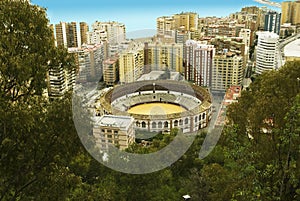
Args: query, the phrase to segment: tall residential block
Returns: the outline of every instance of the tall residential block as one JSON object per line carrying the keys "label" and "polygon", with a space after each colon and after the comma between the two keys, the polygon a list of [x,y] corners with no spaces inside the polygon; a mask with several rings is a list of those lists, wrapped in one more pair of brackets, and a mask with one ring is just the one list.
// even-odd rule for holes
{"label": "tall residential block", "polygon": [[80,27],[80,31],[81,45],[86,44],[88,44],[87,35],[89,31],[89,27],[87,23],[85,22],[81,22],[79,23]]}
{"label": "tall residential block", "polygon": [[277,69],[277,65],[278,41],[279,37],[277,34],[270,32],[257,32],[258,37],[258,41],[256,53],[256,68],[255,73],[260,74],[265,71],[268,70]]}
{"label": "tall residential block", "polygon": [[175,31],[179,30],[180,31],[189,31],[194,32],[199,29],[198,28],[198,14],[193,12],[184,12],[170,16],[166,16],[158,17],[156,20],[157,35],[160,36],[170,36],[174,37]]}
{"label": "tall residential block", "polygon": [[92,24],[92,31],[90,31],[88,35],[89,36],[89,40],[88,38],[90,44],[96,44],[101,42],[102,41],[106,41],[110,44],[114,45],[122,42],[126,40],[126,32],[125,25],[121,23],[113,21],[111,22],[101,22],[97,21]]}
{"label": "tall residential block", "polygon": [[53,67],[48,70],[47,78],[48,88],[48,96],[51,98],[58,98],[63,97],[65,93],[74,88],[75,84],[76,73],[76,69],[67,69],[62,66],[63,65],[58,65],[60,66]]}
{"label": "tall residential block", "polygon": [[242,38],[244,45],[245,43],[245,49],[247,55],[249,53],[249,49],[251,44],[251,30],[249,29],[241,29],[239,33],[239,37]]}
{"label": "tall residential block", "polygon": [[281,3],[282,14],[281,19],[281,24],[288,23],[290,23],[294,25],[300,25],[300,2],[299,0],[297,1],[285,1]]}
{"label": "tall residential block", "polygon": [[278,13],[274,11],[269,11],[271,12],[267,12],[265,16],[264,31],[267,31],[275,33],[279,35],[280,33],[281,14],[282,13]]}
{"label": "tall residential block", "polygon": [[96,44],[94,45],[85,45],[80,48],[70,48],[69,47],[68,52],[75,55],[76,60],[76,64],[78,69],[77,82],[82,82],[97,81],[101,80],[102,76],[103,67],[104,53],[104,45],[102,44]]}
{"label": "tall residential block", "polygon": [[138,45],[137,45],[126,50],[119,54],[119,75],[120,83],[122,84],[135,82],[144,72],[144,50],[142,46]]}
{"label": "tall residential block", "polygon": [[96,144],[100,149],[104,150],[109,149],[109,145],[113,145],[122,150],[126,149],[131,144],[135,142],[135,138],[134,121],[133,117],[125,116],[103,115],[105,116],[97,117],[95,119],[95,124],[93,130],[93,136],[94,136],[96,140]]}
{"label": "tall residential block", "polygon": [[225,90],[232,85],[241,85],[244,75],[244,64],[243,58],[242,56],[238,56],[230,52],[224,52],[224,54],[215,55],[214,58],[214,66],[213,70],[212,89],[215,90]]}
{"label": "tall residential block", "polygon": [[182,72],[183,74],[183,44],[169,43],[165,43],[158,42],[154,43],[145,43],[145,54],[147,54],[147,59],[149,59],[145,61],[146,66],[150,66],[151,70],[164,70],[168,69],[171,71]]}
{"label": "tall residential block", "polygon": [[192,40],[188,40],[186,43],[186,58],[185,75],[185,79],[189,81],[193,81],[196,84],[200,86],[204,86],[211,87],[212,85],[213,58],[215,53],[215,49],[213,45],[201,44],[200,42]]}
{"label": "tall residential block", "polygon": [[192,31],[197,30],[198,26],[198,15],[197,13],[189,12],[183,12],[179,14],[175,14],[173,17],[174,21],[174,28],[178,30]]}
{"label": "tall residential block", "polygon": [[77,28],[76,22],[72,22],[68,23],[64,22],[60,22],[60,23],[55,25],[55,29],[57,46],[63,46],[67,48],[72,47],[78,47]]}
{"label": "tall residential block", "polygon": [[156,27],[158,36],[159,35],[167,35],[172,36],[174,31],[173,31],[175,26],[175,22],[172,16],[161,16],[163,17],[158,17],[156,21],[157,26]]}
{"label": "tall residential block", "polygon": [[107,86],[113,86],[117,83],[119,76],[119,67],[118,58],[116,57],[114,58],[109,58],[103,61],[103,77],[104,81]]}

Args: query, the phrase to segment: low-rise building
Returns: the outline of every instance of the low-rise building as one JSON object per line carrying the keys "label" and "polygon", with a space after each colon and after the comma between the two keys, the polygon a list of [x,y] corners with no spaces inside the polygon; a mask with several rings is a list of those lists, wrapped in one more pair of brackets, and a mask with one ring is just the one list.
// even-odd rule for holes
{"label": "low-rise building", "polygon": [[114,145],[120,149],[123,150],[127,148],[131,144],[135,142],[135,138],[134,121],[133,117],[125,116],[104,115],[100,117],[95,117],[95,122],[93,130],[93,134],[96,139],[96,144],[100,149],[104,150],[109,148],[109,145]]}

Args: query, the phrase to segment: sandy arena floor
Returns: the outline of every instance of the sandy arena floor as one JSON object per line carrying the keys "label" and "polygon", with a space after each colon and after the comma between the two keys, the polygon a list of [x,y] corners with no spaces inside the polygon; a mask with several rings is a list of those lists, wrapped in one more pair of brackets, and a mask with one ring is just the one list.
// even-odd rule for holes
{"label": "sandy arena floor", "polygon": [[179,113],[187,110],[182,107],[177,105],[165,103],[148,103],[139,105],[133,107],[128,110],[128,113],[138,114],[145,115],[163,115],[175,113]]}

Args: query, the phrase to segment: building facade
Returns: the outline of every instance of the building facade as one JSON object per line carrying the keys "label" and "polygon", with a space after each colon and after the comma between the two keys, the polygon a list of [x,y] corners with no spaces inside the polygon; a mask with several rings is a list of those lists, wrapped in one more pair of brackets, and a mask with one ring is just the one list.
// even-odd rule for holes
{"label": "building facade", "polygon": [[106,85],[107,86],[113,86],[117,83],[119,76],[119,67],[118,58],[109,58],[105,60],[104,59],[103,66],[103,78]]}
{"label": "building facade", "polygon": [[69,47],[68,52],[75,55],[75,61],[78,69],[77,82],[84,82],[97,81],[101,80],[102,76],[103,67],[104,55],[104,45],[102,44],[97,44],[93,45],[85,45],[80,48],[70,48]]}
{"label": "building facade", "polygon": [[96,140],[96,144],[100,149],[105,150],[109,148],[109,145],[113,145],[122,150],[126,149],[131,144],[135,142],[135,140],[134,119],[132,117],[124,116],[104,115],[100,117],[96,117],[96,119],[95,124],[93,130],[93,134]]}
{"label": "building facade", "polygon": [[243,58],[242,56],[238,56],[230,52],[224,52],[224,54],[216,55],[214,58],[214,66],[213,70],[212,89],[215,90],[225,90],[232,85],[241,85],[243,80],[244,74],[244,63]]}
{"label": "building facade", "polygon": [[126,32],[125,25],[121,23],[113,21],[109,22],[101,22],[97,21],[92,24],[92,30],[88,35],[88,39],[90,44],[95,44],[100,43],[103,41],[107,41],[108,43],[113,45],[118,44],[126,40]]}
{"label": "building facade", "polygon": [[287,23],[291,23],[293,25],[300,25],[300,2],[299,0],[297,1],[285,1],[281,3],[282,15],[281,24]]}
{"label": "building facade", "polygon": [[160,36],[166,35],[173,36],[174,32],[175,22],[172,16],[161,16],[163,17],[158,17],[156,20],[157,35]]}
{"label": "building facade", "polygon": [[273,11],[266,13],[265,17],[264,30],[265,31],[267,31],[275,33],[279,35],[280,33],[281,14],[282,13],[278,13],[274,11]]}
{"label": "building facade", "polygon": [[185,75],[185,79],[191,81],[192,81],[199,86],[204,86],[211,87],[212,85],[212,78],[213,62],[213,58],[215,53],[215,49],[213,45],[201,44],[200,42],[192,40],[188,40],[186,43],[186,58]]}
{"label": "building facade", "polygon": [[277,69],[277,61],[278,45],[278,41],[279,37],[277,34],[270,32],[259,32],[257,33],[258,37],[258,41],[256,55],[256,68],[255,73],[260,74],[267,70]]}
{"label": "building facade", "polygon": [[174,27],[176,30],[193,31],[197,30],[198,28],[198,15],[197,13],[189,12],[181,12],[183,13],[173,15],[174,23]]}
{"label": "building facade", "polygon": [[145,43],[144,50],[145,48],[145,52],[147,55],[147,59],[145,62],[146,66],[150,66],[151,70],[164,70],[169,69],[170,71],[183,72],[183,44],[169,43],[165,43],[158,42],[154,43]]}
{"label": "building facade", "polygon": [[87,35],[89,31],[89,27],[87,23],[85,22],[81,22],[79,23],[80,27],[80,31],[81,45],[86,44],[88,44],[88,39]]}
{"label": "building facade", "polygon": [[59,67],[53,67],[48,70],[47,78],[48,88],[48,96],[51,98],[58,98],[63,97],[65,93],[73,89],[75,85],[76,74],[76,70],[75,68],[71,69],[66,69],[61,65],[57,66]]}
{"label": "building facade", "polygon": [[134,82],[144,73],[144,50],[142,46],[136,46],[122,52],[119,56],[119,75],[120,83],[122,84]]}
{"label": "building facade", "polygon": [[78,47],[77,28],[76,22],[72,22],[68,23],[64,22],[60,22],[60,23],[55,25],[56,40],[57,46],[63,46],[67,48],[74,47]]}

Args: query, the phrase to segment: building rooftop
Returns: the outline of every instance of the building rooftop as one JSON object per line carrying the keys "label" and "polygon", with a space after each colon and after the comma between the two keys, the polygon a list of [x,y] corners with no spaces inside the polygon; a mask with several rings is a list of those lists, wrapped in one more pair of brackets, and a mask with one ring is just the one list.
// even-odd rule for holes
{"label": "building rooftop", "polygon": [[278,40],[279,36],[279,35],[275,33],[266,31],[260,31],[256,33],[258,36],[258,37],[269,38],[277,38]]}
{"label": "building rooftop", "polygon": [[118,58],[109,58],[105,60],[104,59],[103,64],[113,64],[117,62]]}
{"label": "building rooftop", "polygon": [[96,127],[97,126],[104,126],[117,127],[121,129],[122,130],[126,130],[133,121],[134,120],[133,117],[125,116],[106,115],[102,115],[104,116],[94,118]]}
{"label": "building rooftop", "polygon": [[[137,81],[152,80],[157,80],[161,79],[161,78],[165,73],[165,71],[151,71],[150,73],[142,75]],[[173,80],[179,80],[180,78],[180,73],[178,72],[170,72],[170,79]]]}
{"label": "building rooftop", "polygon": [[240,86],[232,86],[228,88],[225,95],[224,102],[225,105],[230,104],[233,102],[237,101],[237,100],[241,95],[241,91],[242,87]]}
{"label": "building rooftop", "polygon": [[284,47],[284,51],[285,57],[300,57],[300,39],[298,39],[288,44]]}

